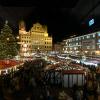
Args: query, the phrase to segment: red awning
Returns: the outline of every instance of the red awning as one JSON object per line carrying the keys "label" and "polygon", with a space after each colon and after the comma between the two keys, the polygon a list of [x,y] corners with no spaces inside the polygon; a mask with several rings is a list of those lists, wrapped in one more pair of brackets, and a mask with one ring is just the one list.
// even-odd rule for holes
{"label": "red awning", "polygon": [[84,74],[84,71],[82,70],[63,70],[63,74]]}

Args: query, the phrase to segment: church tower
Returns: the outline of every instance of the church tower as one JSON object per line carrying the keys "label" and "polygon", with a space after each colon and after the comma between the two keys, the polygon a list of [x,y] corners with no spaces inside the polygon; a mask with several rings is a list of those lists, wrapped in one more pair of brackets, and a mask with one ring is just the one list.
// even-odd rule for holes
{"label": "church tower", "polygon": [[30,41],[31,43],[30,38],[30,33],[26,31],[26,26],[24,21],[23,20],[19,22],[19,32],[20,46],[20,54],[23,58],[24,57],[30,56],[31,48],[31,46]]}
{"label": "church tower", "polygon": [[24,21],[23,20],[19,22],[19,30],[21,30],[25,31],[26,30],[26,26]]}

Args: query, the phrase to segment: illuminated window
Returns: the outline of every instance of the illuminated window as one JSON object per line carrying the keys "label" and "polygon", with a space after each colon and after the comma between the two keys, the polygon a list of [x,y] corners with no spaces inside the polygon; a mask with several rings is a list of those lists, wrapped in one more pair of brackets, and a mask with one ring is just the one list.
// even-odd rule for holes
{"label": "illuminated window", "polygon": [[24,44],[24,47],[27,47],[27,44]]}
{"label": "illuminated window", "polygon": [[90,35],[88,35],[87,38],[90,38]]}
{"label": "illuminated window", "polygon": [[78,45],[78,43],[75,44]]}
{"label": "illuminated window", "polygon": [[78,38],[75,39],[78,40]]}
{"label": "illuminated window", "polygon": [[23,51],[26,51],[26,48],[23,48]]}
{"label": "illuminated window", "polygon": [[95,37],[95,34],[93,34],[93,37]]}
{"label": "illuminated window", "polygon": [[98,36],[100,36],[100,33],[98,33]]}
{"label": "illuminated window", "polygon": [[100,39],[98,41],[100,44]]}
{"label": "illuminated window", "polygon": [[47,37],[49,35],[45,33],[44,36]]}
{"label": "illuminated window", "polygon": [[90,46],[87,46],[87,49],[90,49]]}
{"label": "illuminated window", "polygon": [[75,50],[78,48],[74,47],[74,51]]}

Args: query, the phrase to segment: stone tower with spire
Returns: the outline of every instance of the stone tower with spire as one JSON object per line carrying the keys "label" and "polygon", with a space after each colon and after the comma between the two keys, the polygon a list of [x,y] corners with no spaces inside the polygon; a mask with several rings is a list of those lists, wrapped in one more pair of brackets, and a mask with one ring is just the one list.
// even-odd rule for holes
{"label": "stone tower with spire", "polygon": [[23,20],[19,22],[19,30],[21,30],[25,31],[26,30],[26,26],[24,21]]}

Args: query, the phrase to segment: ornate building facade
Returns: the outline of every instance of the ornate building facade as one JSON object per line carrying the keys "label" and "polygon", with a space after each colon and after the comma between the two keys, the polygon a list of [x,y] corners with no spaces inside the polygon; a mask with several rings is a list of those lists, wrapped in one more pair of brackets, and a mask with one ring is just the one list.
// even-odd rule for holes
{"label": "ornate building facade", "polygon": [[24,21],[21,21],[19,24],[19,30],[20,44],[20,55],[23,56],[29,56],[33,53],[38,51],[41,52],[45,52],[52,51],[52,37],[49,37],[48,34],[47,30],[47,26],[44,26],[39,23],[37,23],[33,24],[32,28],[31,28],[28,33],[26,30]]}

